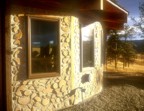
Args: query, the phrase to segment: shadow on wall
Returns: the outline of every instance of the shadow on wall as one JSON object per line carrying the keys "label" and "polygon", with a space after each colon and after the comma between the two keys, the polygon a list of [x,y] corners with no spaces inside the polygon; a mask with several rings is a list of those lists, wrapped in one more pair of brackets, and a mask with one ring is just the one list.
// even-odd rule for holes
{"label": "shadow on wall", "polygon": [[81,79],[81,83],[83,83],[83,84],[90,81],[90,77],[89,76],[91,75],[87,74],[84,74],[86,75],[83,75]]}
{"label": "shadow on wall", "polygon": [[[72,105],[76,104],[75,103],[75,99],[71,99],[74,97],[75,98],[77,90],[78,91],[82,92],[81,93],[81,98],[82,102],[84,98],[83,99],[83,95],[85,92],[87,90],[82,87],[78,87],[72,90],[67,94],[63,97],[66,99],[69,98],[71,106]],[[83,84],[87,82],[91,82],[90,81],[89,77],[90,79],[89,74],[86,74],[82,76],[81,79],[81,83],[83,83]],[[53,93],[55,93],[54,91]]]}

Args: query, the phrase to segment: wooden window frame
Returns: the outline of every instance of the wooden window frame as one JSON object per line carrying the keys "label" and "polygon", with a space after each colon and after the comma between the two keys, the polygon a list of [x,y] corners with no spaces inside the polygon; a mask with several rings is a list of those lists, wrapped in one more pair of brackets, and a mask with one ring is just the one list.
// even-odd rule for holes
{"label": "wooden window frame", "polygon": [[[41,78],[52,77],[60,76],[60,18],[58,17],[51,16],[47,17],[49,16],[34,15],[29,15],[28,18],[28,78],[31,79]],[[35,19],[47,21],[55,21],[59,23],[58,25],[59,29],[58,30],[59,34],[57,38],[58,38],[58,49],[59,47],[58,52],[58,56],[57,54],[58,58],[57,56],[58,60],[58,69],[57,73],[55,70],[55,72],[37,73],[32,73],[32,64],[31,59],[32,61],[31,46],[31,20],[34,19]]]}

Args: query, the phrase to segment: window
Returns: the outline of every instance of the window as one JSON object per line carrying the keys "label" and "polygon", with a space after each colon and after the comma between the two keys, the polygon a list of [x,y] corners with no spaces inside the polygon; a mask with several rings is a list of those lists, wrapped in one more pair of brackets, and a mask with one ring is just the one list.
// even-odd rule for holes
{"label": "window", "polygon": [[94,28],[93,24],[89,25],[88,25],[81,28],[81,55],[82,61],[81,59],[82,67],[83,68],[90,67],[94,67]]}
{"label": "window", "polygon": [[59,55],[59,19],[53,18],[45,18],[29,16],[28,19],[28,54],[29,74],[29,78],[48,77],[54,76],[58,76],[59,74],[59,68],[60,64]]}

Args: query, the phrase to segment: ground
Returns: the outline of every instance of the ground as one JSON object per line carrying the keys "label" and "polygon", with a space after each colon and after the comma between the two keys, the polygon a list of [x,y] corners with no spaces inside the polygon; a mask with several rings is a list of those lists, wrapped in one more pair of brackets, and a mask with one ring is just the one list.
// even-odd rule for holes
{"label": "ground", "polygon": [[107,66],[103,68],[106,70],[105,71],[104,76],[103,91],[86,101],[77,105],[65,109],[59,110],[62,111],[144,111],[144,57],[142,55],[138,54],[134,62],[128,67],[123,68],[123,66],[122,62],[118,61],[118,66],[116,70],[115,67],[113,60],[112,62],[107,62]]}
{"label": "ground", "polygon": [[134,62],[130,63],[128,67],[128,63],[123,69],[123,62],[119,60],[118,59],[117,65],[117,69],[115,69],[115,62],[113,61],[108,61],[107,59],[107,65],[105,65],[104,70],[108,72],[124,72],[130,74],[130,75],[134,73],[139,74],[139,73],[143,73],[144,75],[144,55],[140,54],[137,54],[135,59]]}
{"label": "ground", "polygon": [[144,74],[133,74],[129,75],[126,73],[120,73],[109,72],[105,73],[104,74],[104,84],[102,92],[90,99],[84,102],[74,106],[65,109],[59,110],[62,111],[144,111]]}

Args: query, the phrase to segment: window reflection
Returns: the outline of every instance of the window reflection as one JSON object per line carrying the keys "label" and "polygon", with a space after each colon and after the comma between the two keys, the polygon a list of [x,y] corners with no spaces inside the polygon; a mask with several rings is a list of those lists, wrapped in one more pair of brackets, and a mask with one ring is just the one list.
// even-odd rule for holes
{"label": "window reflection", "polygon": [[32,57],[31,62],[32,73],[39,73],[54,72],[58,72],[59,59],[58,56],[59,56],[58,53],[59,43],[58,39],[59,33],[59,22],[57,21],[52,21],[36,19],[31,19],[31,59]]}
{"label": "window reflection", "polygon": [[81,33],[82,37],[82,41],[83,53],[82,57],[83,55],[83,67],[93,67],[94,65],[94,30],[93,25],[87,25],[89,26],[82,27],[81,31],[82,29],[82,35]]}

